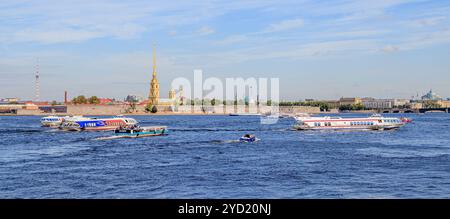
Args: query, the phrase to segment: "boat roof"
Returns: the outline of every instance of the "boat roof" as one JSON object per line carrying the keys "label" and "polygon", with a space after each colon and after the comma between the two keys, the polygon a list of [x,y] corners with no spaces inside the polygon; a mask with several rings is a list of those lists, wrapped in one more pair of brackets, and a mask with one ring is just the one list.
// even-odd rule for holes
{"label": "boat roof", "polygon": [[386,119],[398,119],[400,118],[390,117],[354,117],[345,118],[339,117],[331,117],[327,116],[325,117],[308,117],[296,118],[299,120],[368,120],[381,119],[385,120]]}
{"label": "boat roof", "polygon": [[144,127],[139,127],[141,128],[148,129],[161,128],[165,128],[166,130],[167,126],[146,126]]}

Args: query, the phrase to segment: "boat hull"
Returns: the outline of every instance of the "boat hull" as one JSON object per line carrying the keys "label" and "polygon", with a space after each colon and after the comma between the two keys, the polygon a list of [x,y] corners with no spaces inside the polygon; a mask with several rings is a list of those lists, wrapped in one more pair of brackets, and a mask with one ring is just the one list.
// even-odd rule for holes
{"label": "boat hull", "polygon": [[87,127],[83,128],[83,130],[88,131],[111,131],[116,129],[120,126],[101,126],[97,127]]}
{"label": "boat hull", "polygon": [[351,118],[329,117],[300,117],[296,118],[297,122],[293,129],[302,130],[394,130],[399,128],[407,124],[396,118],[373,117],[365,118]]}
{"label": "boat hull", "polygon": [[59,127],[60,130],[65,131],[73,131],[74,132],[83,131],[83,129],[81,128],[76,128],[72,127],[74,128],[64,127]]}
{"label": "boat hull", "polygon": [[115,136],[119,136],[123,138],[139,138],[146,137],[159,136],[166,135],[166,133],[153,133],[141,132],[143,133],[129,134],[125,134],[121,135],[119,134]]}
{"label": "boat hull", "polygon": [[44,127],[58,127],[64,122],[64,118],[63,117],[51,116],[47,116],[49,117],[45,117],[41,118],[41,126]]}
{"label": "boat hull", "polygon": [[249,138],[245,138],[241,137],[239,140],[241,141],[239,142],[256,142],[257,141],[256,137]]}
{"label": "boat hull", "polygon": [[114,130],[123,126],[133,125],[137,124],[137,121],[131,118],[119,117],[117,118],[92,119],[90,118],[82,118],[78,120],[72,120],[61,124],[60,129],[68,131],[110,131]]}
{"label": "boat hull", "polygon": [[139,130],[131,130],[127,129],[121,130],[117,130],[115,131],[115,135],[122,138],[134,138],[147,137],[158,136],[167,135],[168,132],[166,128],[164,127],[146,127]]}
{"label": "boat hull", "polygon": [[49,123],[44,122],[40,123],[42,124],[42,127],[46,127],[55,128],[59,127],[62,123],[63,122],[53,122]]}

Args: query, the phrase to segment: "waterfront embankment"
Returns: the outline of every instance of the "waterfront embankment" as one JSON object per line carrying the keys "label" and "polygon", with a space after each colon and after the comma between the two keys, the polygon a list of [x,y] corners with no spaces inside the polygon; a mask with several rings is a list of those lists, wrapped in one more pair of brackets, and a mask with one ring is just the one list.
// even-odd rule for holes
{"label": "waterfront embankment", "polygon": [[1,115],[39,116],[50,115],[87,115],[85,116],[94,115],[100,116],[125,115],[224,115],[232,113],[258,113],[262,114],[271,113],[294,114],[303,113],[321,113],[320,108],[318,107],[302,106],[262,106],[258,107],[244,106],[184,106],[170,107],[164,106],[158,107],[158,112],[154,113],[147,112],[144,106],[136,106],[132,108],[128,105],[93,105],[88,104],[84,105],[67,105],[64,112],[46,111],[38,110],[18,109],[13,112],[15,113],[5,114],[0,114]]}

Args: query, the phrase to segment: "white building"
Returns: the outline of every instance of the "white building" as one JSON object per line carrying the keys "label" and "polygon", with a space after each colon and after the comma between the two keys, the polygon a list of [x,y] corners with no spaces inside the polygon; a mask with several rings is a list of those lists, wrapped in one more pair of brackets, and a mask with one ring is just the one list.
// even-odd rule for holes
{"label": "white building", "polygon": [[392,99],[378,99],[368,98],[364,98],[362,101],[362,105],[367,109],[392,109],[394,106],[394,100]]}
{"label": "white building", "polygon": [[14,102],[19,102],[19,98],[5,98],[0,100],[2,102],[9,102],[7,103]]}
{"label": "white building", "polygon": [[412,102],[410,100],[406,99],[394,99],[393,102],[393,106],[396,107],[403,107],[408,105]]}
{"label": "white building", "polygon": [[367,98],[363,98],[362,101],[363,106],[367,109],[390,109],[398,107],[402,107],[406,106],[410,104],[410,100],[402,99],[383,99]]}

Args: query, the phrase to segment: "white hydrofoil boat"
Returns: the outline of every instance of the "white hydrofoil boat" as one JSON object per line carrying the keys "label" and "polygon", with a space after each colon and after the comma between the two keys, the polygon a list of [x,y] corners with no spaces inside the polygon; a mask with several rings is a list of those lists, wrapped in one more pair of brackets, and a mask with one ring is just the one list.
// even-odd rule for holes
{"label": "white hydrofoil boat", "polygon": [[387,130],[398,129],[406,124],[397,118],[393,118],[383,117],[377,114],[369,117],[363,118],[352,118],[330,117],[295,117],[297,122],[294,128],[298,130]]}

